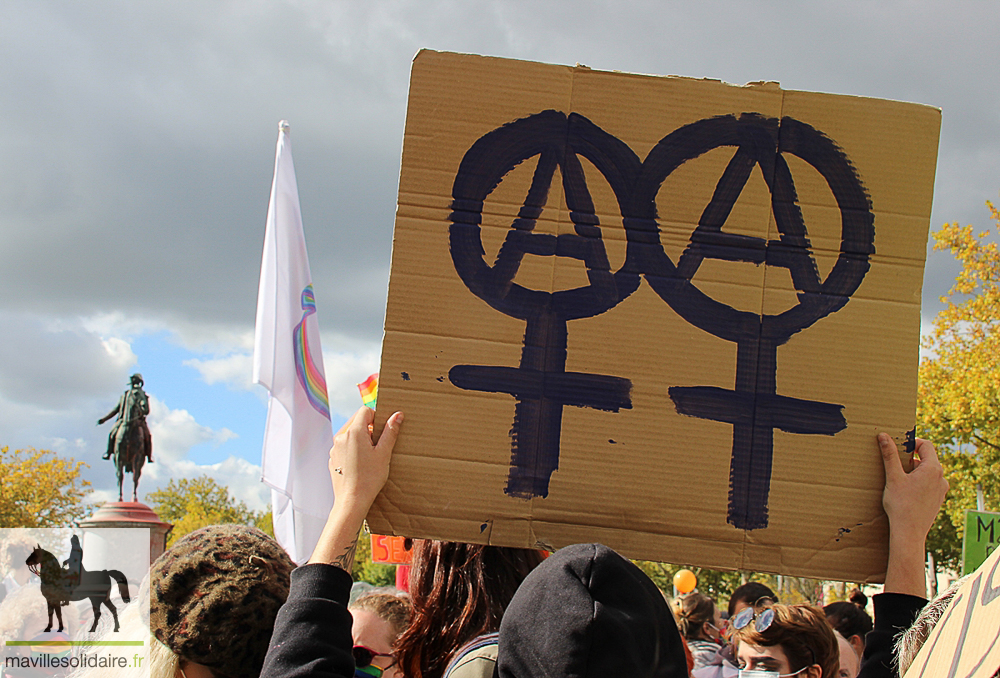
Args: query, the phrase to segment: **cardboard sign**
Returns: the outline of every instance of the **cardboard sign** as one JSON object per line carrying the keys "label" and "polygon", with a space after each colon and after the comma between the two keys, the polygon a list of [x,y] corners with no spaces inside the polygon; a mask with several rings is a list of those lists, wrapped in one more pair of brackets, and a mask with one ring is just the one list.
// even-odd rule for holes
{"label": "cardboard sign", "polygon": [[1000,665],[1000,564],[1000,550],[994,550],[990,557],[975,572],[958,591],[947,609],[924,643],[907,672],[905,678],[939,677],[988,678],[994,675]]}
{"label": "cardboard sign", "polygon": [[783,90],[775,82],[734,86],[715,81],[637,75],[425,51],[414,60],[401,168],[376,428],[396,409],[407,413],[388,483],[368,517],[372,528],[383,533],[550,549],[577,542],[602,541],[628,556],[727,569],[749,569],[854,581],[877,581],[885,571],[887,524],[881,506],[883,473],[875,436],[880,429],[899,436],[914,426],[921,286],[941,111],[914,104]]}
{"label": "cardboard sign", "polygon": [[405,565],[410,563],[412,559],[412,550],[405,547],[405,537],[381,535],[372,533],[371,538],[371,554],[373,563],[399,565]]}
{"label": "cardboard sign", "polygon": [[963,575],[975,571],[989,556],[995,549],[1000,539],[1000,513],[966,510],[965,530],[963,537],[963,560],[962,571]]}

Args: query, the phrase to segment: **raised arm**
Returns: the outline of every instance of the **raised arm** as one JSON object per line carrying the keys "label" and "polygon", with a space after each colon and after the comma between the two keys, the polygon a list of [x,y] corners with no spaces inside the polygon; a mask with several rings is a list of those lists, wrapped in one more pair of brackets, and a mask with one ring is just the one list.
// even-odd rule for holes
{"label": "raised arm", "polygon": [[858,678],[889,678],[897,676],[896,663],[893,656],[895,641],[909,626],[926,602],[926,585],[924,565],[926,538],[943,502],[948,486],[934,446],[926,440],[917,440],[913,469],[907,474],[903,469],[895,443],[886,433],[877,436],[885,471],[885,486],[883,494],[883,506],[889,520],[889,550],[884,593],[874,596],[874,629],[867,635],[863,661]]}
{"label": "raised arm", "polygon": [[901,593],[921,597],[926,597],[925,559],[926,538],[945,498],[948,488],[935,448],[929,441],[918,439],[912,472],[907,473],[903,470],[896,446],[890,436],[881,432],[878,439],[884,465],[886,480],[883,495],[883,506],[889,519],[890,531],[888,561],[884,592]]}
{"label": "raised arm", "polygon": [[369,429],[375,414],[369,407],[363,405],[336,435],[330,455],[329,467],[333,485],[335,501],[322,534],[309,562],[331,564],[348,572],[352,571],[359,532],[370,507],[387,480],[391,453],[404,416],[400,411],[391,416],[378,443],[373,445]]}
{"label": "raised arm", "polygon": [[351,575],[359,533],[368,510],[388,478],[390,456],[404,416],[398,412],[391,416],[378,443],[373,444],[369,428],[375,413],[367,407],[361,407],[335,437],[329,465],[336,500],[309,563],[292,571],[289,598],[279,611],[260,678],[297,678],[302,677],[349,678],[354,675],[351,628],[352,619],[347,607],[352,582]]}

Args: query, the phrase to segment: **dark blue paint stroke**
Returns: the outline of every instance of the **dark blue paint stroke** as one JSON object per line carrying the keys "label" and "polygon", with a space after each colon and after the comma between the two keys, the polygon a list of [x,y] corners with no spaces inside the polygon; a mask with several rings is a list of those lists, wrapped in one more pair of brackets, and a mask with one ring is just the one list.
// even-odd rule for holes
{"label": "dark blue paint stroke", "polygon": [[[874,217],[870,199],[851,161],[833,141],[807,124],[786,117],[780,120],[753,113],[708,118],[685,126],[664,137],[642,162],[626,145],[578,114],[545,111],[500,127],[479,139],[464,156],[454,186],[449,245],[456,270],[470,290],[498,311],[527,322],[521,362],[518,368],[457,365],[448,375],[460,388],[508,393],[517,399],[512,430],[512,466],[506,492],[519,497],[547,496],[549,478],[558,465],[562,407],[570,405],[615,411],[631,406],[627,378],[565,372],[567,321],[601,314],[630,296],[643,276],[655,292],[689,323],[737,345],[736,382],[732,391],[711,387],[675,387],[668,390],[679,413],[729,423],[734,427],[728,521],[741,530],[766,528],[774,428],[793,433],[833,435],[847,426],[840,405],[784,397],[776,393],[777,349],[796,333],[844,307],[869,270],[874,240]],[[683,164],[723,145],[736,149],[676,266],[660,244],[656,196],[667,176]],[[798,305],[776,316],[740,311],[708,297],[691,282],[705,258],[786,268],[798,293]],[[843,217],[841,251],[831,273],[821,282],[785,154],[796,155],[824,176]],[[513,167],[536,155],[538,160],[529,192],[492,266],[485,261],[480,229],[484,201]],[[611,273],[579,155],[590,161],[609,183],[619,203],[627,240],[626,260],[620,270]],[[755,168],[759,166],[770,192],[778,239],[769,240],[721,231]],[[524,254],[568,257],[584,262],[590,285],[552,293],[526,289],[513,282]],[[557,236],[532,233],[544,206],[557,167],[576,232]]]}
{"label": "dark blue paint stroke", "polygon": [[783,396],[742,393],[716,387],[698,387],[672,387],[667,390],[679,414],[739,425],[766,422],[773,428],[778,428],[789,433],[834,435],[847,427],[842,413],[843,407],[835,404],[810,401]]}

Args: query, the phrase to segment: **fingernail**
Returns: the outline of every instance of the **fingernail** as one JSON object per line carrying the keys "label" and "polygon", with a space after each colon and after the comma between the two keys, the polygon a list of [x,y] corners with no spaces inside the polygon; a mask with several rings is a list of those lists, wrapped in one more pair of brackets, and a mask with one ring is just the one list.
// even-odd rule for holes
{"label": "fingernail", "polygon": [[883,432],[878,434],[877,438],[880,445],[885,446],[889,444],[890,438],[887,434]]}
{"label": "fingernail", "polygon": [[394,428],[398,428],[402,424],[404,417],[402,411],[394,413],[387,424],[390,425]]}

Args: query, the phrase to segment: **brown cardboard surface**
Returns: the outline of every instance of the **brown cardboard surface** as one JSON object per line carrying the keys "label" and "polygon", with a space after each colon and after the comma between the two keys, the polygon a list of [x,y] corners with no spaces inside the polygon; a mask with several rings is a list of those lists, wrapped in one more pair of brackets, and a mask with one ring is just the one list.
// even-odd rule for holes
{"label": "brown cardboard surface", "polygon": [[915,678],[945,676],[962,676],[966,678],[988,678],[994,675],[1000,665],[1000,631],[1000,549],[996,549],[975,572],[971,574],[955,595],[940,620],[931,632],[905,674],[905,678]]}
{"label": "brown cardboard surface", "polygon": [[[735,86],[715,81],[649,76],[423,51],[413,61],[380,378],[377,427],[396,409],[407,413],[387,484],[368,517],[372,529],[380,533],[530,547],[600,540],[630,557],[857,581],[879,581],[884,574],[887,524],[881,508],[882,472],[874,434],[883,429],[898,437],[914,426],[921,286],[941,111],[921,105],[781,89],[776,83]],[[741,467],[750,481],[742,494],[737,480]],[[705,255],[698,265],[688,253],[697,245]],[[538,460],[558,456],[551,473]],[[806,240],[794,232],[800,212]]]}

